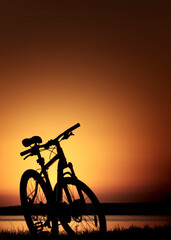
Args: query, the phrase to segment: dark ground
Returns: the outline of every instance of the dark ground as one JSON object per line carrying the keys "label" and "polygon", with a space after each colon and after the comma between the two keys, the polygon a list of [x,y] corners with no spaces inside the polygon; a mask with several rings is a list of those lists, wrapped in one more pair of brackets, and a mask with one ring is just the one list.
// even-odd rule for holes
{"label": "dark ground", "polygon": [[[75,237],[72,239],[88,240],[94,240],[103,239],[107,240],[128,239],[156,239],[170,239],[171,235],[171,225],[167,225],[169,226],[151,228],[147,226],[143,228],[133,227],[133,226],[127,229],[121,229],[117,228],[112,231],[108,232],[103,235],[99,233],[93,233],[81,235],[76,238]],[[3,240],[9,240],[7,239],[14,240],[34,240],[34,239],[28,232],[20,231],[21,232],[16,231],[12,232],[8,231],[3,231],[3,229],[0,233],[0,239]],[[61,236],[54,238],[56,239],[62,240],[66,240],[71,239],[68,235],[59,235]],[[41,235],[39,239],[36,236],[36,240],[49,240],[54,239],[51,237]]]}

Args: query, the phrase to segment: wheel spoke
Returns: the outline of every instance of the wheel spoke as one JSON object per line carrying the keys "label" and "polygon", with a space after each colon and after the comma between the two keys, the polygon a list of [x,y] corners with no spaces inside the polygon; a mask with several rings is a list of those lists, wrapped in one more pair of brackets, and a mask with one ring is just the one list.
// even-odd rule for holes
{"label": "wheel spoke", "polygon": [[25,213],[24,213],[27,224],[31,232],[37,233],[40,232],[51,231],[51,220],[46,214],[46,205],[48,201],[47,200],[48,196],[46,192],[46,186],[40,176],[36,171],[32,170],[28,170],[23,178],[21,182],[21,188],[20,193],[21,192],[22,205],[25,206]]}
{"label": "wheel spoke", "polygon": [[[63,202],[67,202],[67,203],[72,205],[70,205],[71,211],[71,218],[72,218],[71,222],[67,223],[62,223],[63,226],[65,230],[69,233],[75,232],[76,233],[80,232],[81,233],[95,231],[101,231],[101,229],[105,229],[106,225],[105,218],[104,216],[101,221],[97,213],[98,212],[98,208],[100,208],[100,205],[94,194],[92,192],[85,184],[81,183],[81,184],[77,186],[77,182],[73,181],[69,178],[67,183],[67,180],[63,189]],[[80,188],[86,204],[86,209],[83,205],[82,207],[82,202],[79,196],[78,189],[76,188]],[[68,198],[72,199],[72,203],[71,204]],[[69,198],[68,196],[69,193]]]}

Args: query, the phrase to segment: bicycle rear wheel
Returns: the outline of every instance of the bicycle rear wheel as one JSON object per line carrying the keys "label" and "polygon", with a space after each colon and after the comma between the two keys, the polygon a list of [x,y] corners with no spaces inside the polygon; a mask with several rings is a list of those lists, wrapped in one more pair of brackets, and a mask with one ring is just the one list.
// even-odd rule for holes
{"label": "bicycle rear wheel", "polygon": [[[102,210],[101,205],[97,198],[91,189],[85,184],[79,180],[70,177],[66,177],[63,181],[63,186],[62,203],[66,202],[69,206],[71,216],[71,220],[70,222],[64,221],[66,220],[61,219],[61,223],[66,232],[71,235],[80,234],[82,234],[86,232],[105,232],[106,230],[106,220]],[[84,198],[85,204],[83,204],[80,198],[78,191],[78,189],[80,190]]]}
{"label": "bicycle rear wheel", "polygon": [[51,222],[47,215],[47,204],[49,199],[49,195],[47,191],[46,183],[44,181],[41,177],[39,173],[34,170],[26,170],[22,176],[20,184],[20,197],[24,215],[27,225],[32,235],[35,235],[41,232],[49,232],[51,229]]}

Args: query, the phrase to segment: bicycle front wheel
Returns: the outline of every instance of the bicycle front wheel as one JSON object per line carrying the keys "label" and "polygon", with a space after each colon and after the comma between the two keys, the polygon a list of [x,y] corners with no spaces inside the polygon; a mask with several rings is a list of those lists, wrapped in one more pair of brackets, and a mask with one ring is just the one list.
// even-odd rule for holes
{"label": "bicycle front wheel", "polygon": [[20,197],[24,215],[27,225],[32,235],[35,235],[41,232],[49,232],[51,229],[51,223],[49,217],[48,219],[47,210],[47,204],[49,199],[49,195],[47,191],[46,183],[44,181],[41,177],[39,173],[34,170],[26,170],[22,176],[20,183]]}
{"label": "bicycle front wheel", "polygon": [[[62,200],[63,204],[64,202],[68,204],[70,209],[71,218],[70,222],[64,221],[66,220],[61,220],[61,223],[66,232],[71,235],[80,234],[87,232],[105,232],[106,230],[106,220],[102,210],[101,205],[99,201],[91,189],[85,184],[81,181],[70,177],[66,177],[63,181],[63,187]],[[81,201],[79,192],[80,190],[84,199],[84,203]]]}

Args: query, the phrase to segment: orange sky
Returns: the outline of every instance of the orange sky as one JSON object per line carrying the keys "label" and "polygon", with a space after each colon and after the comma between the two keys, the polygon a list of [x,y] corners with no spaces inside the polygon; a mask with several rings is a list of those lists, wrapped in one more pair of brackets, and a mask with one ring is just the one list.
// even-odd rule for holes
{"label": "orange sky", "polygon": [[[1,121],[0,156],[1,161],[0,176],[0,206],[19,204],[19,184],[22,173],[29,168],[38,168],[35,159],[30,159],[23,161],[19,154],[24,148],[21,143],[23,138],[35,135],[40,135],[44,142],[55,137],[64,130],[80,121],[81,127],[75,132],[75,136],[62,144],[66,153],[67,159],[73,162],[78,177],[89,185],[103,202],[126,202],[166,200],[171,197],[171,176],[171,158],[170,139],[171,135],[170,116],[171,85],[170,80],[171,73],[170,62],[170,44],[171,40],[169,7],[163,1],[159,4],[154,1],[144,1],[140,4],[135,1],[111,1],[107,0],[73,1],[41,1],[41,5],[34,1],[14,1],[10,0],[1,3],[0,14],[1,33],[0,44],[0,101]],[[54,184],[56,164],[50,171]]]}

